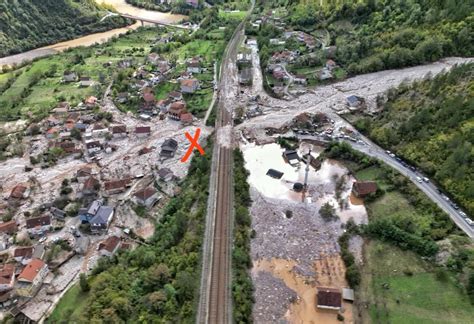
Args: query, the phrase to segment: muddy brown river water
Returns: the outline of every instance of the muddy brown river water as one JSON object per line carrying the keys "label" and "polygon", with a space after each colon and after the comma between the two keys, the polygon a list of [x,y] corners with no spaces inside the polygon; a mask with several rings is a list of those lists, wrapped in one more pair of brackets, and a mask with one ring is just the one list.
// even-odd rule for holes
{"label": "muddy brown river water", "polygon": [[[57,53],[67,49],[82,46],[90,46],[96,43],[103,43],[107,41],[111,38],[125,33],[130,30],[137,29],[142,23],[137,22],[132,25],[125,27],[111,30],[104,32],[92,34],[67,41],[61,42],[22,53],[6,57],[0,58],[0,66],[18,64],[24,61],[28,61],[37,58]],[[147,10],[138,8],[130,5],[125,2],[125,0],[96,0],[96,2],[114,6],[117,12],[130,15],[137,17],[161,22],[169,24],[174,24],[186,19],[186,16]]]}

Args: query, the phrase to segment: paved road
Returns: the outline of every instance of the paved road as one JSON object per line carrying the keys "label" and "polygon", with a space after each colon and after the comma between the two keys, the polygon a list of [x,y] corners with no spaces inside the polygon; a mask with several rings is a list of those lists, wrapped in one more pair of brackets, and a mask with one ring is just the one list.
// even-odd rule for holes
{"label": "paved road", "polygon": [[216,124],[216,142],[214,150],[210,184],[210,192],[203,250],[203,259],[200,298],[198,308],[197,323],[210,323],[215,324],[232,323],[231,268],[231,260],[233,212],[233,166],[232,133],[232,112],[238,90],[236,59],[239,46],[243,40],[245,19],[236,29],[225,51],[221,67],[221,77],[218,87],[218,110]]}

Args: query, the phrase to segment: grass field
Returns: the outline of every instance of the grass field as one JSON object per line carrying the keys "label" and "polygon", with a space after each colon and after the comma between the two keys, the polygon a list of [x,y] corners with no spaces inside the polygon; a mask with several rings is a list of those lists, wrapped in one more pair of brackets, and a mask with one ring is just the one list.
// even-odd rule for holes
{"label": "grass field", "polygon": [[364,255],[366,261],[362,270],[362,281],[358,293],[361,302],[368,302],[368,312],[362,307],[364,322],[378,323],[407,324],[414,323],[418,324],[427,323],[471,323],[474,315],[474,308],[469,302],[467,295],[455,285],[455,279],[448,276],[447,281],[443,282],[437,279],[432,266],[410,251],[403,251],[390,245],[377,241],[371,241],[366,245]]}
{"label": "grass field", "polygon": [[85,303],[87,294],[83,293],[80,289],[79,284],[75,284],[75,285],[71,287],[61,299],[55,308],[53,312],[46,322],[49,323],[64,323],[70,321],[79,322],[81,315],[84,310],[86,303]]}

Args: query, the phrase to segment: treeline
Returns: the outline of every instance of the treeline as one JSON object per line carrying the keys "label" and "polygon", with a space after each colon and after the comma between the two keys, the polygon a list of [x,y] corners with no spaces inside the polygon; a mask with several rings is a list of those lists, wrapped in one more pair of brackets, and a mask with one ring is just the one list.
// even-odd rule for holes
{"label": "treeline", "polygon": [[87,304],[80,318],[68,318],[63,320],[70,322],[102,322],[119,323],[123,322],[134,323],[138,322],[149,323],[194,323],[196,314],[200,276],[201,249],[207,209],[208,189],[212,151],[208,144],[205,156],[194,155],[187,177],[181,185],[182,193],[168,203],[158,224],[153,238],[145,245],[141,245],[132,251],[124,251],[112,258],[102,258],[93,272],[90,282],[90,290],[87,296]]}
{"label": "treeline", "polygon": [[101,22],[101,18],[106,15],[106,11],[101,9],[93,0],[48,0],[44,1],[24,0],[20,1],[10,0],[0,1],[0,45],[0,57],[19,53],[39,47],[74,38],[83,35],[107,30],[127,25],[129,22],[121,17],[110,17]]}
{"label": "treeline", "polygon": [[247,181],[248,172],[245,168],[245,161],[242,153],[238,148],[234,152],[234,191],[235,217],[234,240],[234,246],[232,256],[233,279],[232,284],[233,310],[234,323],[252,323],[252,309],[254,300],[253,293],[253,287],[249,272],[252,265],[250,253],[251,227],[251,219],[248,208],[251,204],[251,200],[249,190],[249,185]]}
{"label": "treeline", "polygon": [[448,56],[464,56],[469,57],[474,55],[474,2],[461,0],[444,1],[430,0],[397,1],[383,0],[379,1],[369,0],[355,2],[351,1],[300,1],[290,7],[287,21],[293,28],[321,35],[319,31],[327,31],[330,36],[330,42],[324,46],[336,46],[335,54],[328,54],[335,58],[337,62],[351,74],[367,73],[388,69],[405,67],[435,61]]}
{"label": "treeline", "polygon": [[474,81],[472,77],[474,70],[474,63],[456,66],[448,73],[438,75],[431,80],[425,80],[409,85],[404,84],[388,92],[388,100],[382,107],[381,113],[375,117],[364,117],[358,120],[355,124],[357,128],[382,146],[395,152],[418,167],[428,176],[435,180],[461,205],[466,208],[470,215],[474,215],[474,95],[473,91]]}

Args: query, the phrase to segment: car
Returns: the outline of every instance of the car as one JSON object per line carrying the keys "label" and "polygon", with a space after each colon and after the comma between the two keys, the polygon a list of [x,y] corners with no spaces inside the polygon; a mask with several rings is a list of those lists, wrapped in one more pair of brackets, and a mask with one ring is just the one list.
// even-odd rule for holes
{"label": "car", "polygon": [[447,196],[443,194],[442,197],[444,200],[449,201],[450,201],[449,197],[447,197]]}
{"label": "car", "polygon": [[459,215],[465,218],[467,218],[467,214],[462,211],[459,211]]}
{"label": "car", "polygon": [[391,156],[389,157],[396,158],[396,155],[392,153],[388,155]]}
{"label": "car", "polygon": [[390,152],[392,151],[386,150],[386,153],[391,156],[392,153]]}
{"label": "car", "polygon": [[412,166],[408,167],[413,171],[416,171],[416,167]]}
{"label": "car", "polygon": [[416,178],[417,182],[422,183],[423,182],[422,178],[417,176]]}
{"label": "car", "polygon": [[473,221],[469,218],[465,218],[465,220],[470,226],[474,226],[474,221]]}
{"label": "car", "polygon": [[423,181],[427,183],[430,181],[429,178],[425,177],[423,177]]}
{"label": "car", "polygon": [[45,236],[41,238],[40,237],[39,243],[42,243],[46,241],[47,239],[47,237]]}

